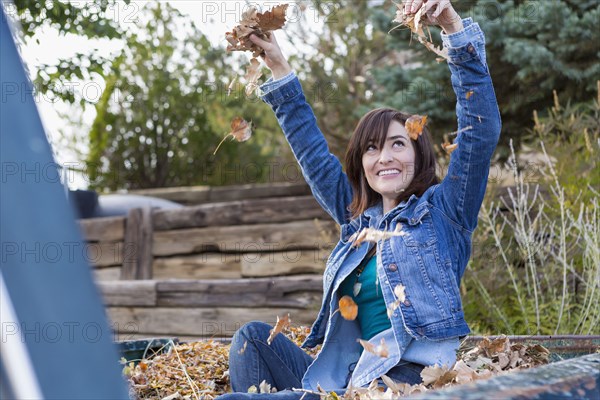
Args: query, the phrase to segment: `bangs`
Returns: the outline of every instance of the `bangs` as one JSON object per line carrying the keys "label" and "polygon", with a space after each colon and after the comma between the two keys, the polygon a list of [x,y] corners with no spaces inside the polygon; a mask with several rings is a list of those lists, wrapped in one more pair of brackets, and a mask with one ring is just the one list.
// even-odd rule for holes
{"label": "bangs", "polygon": [[396,120],[404,126],[405,121],[408,116],[395,110],[387,108],[378,108],[368,113],[360,120],[356,130],[358,142],[357,145],[360,155],[364,154],[367,150],[369,145],[373,144],[380,148],[384,146],[389,128],[392,121]]}

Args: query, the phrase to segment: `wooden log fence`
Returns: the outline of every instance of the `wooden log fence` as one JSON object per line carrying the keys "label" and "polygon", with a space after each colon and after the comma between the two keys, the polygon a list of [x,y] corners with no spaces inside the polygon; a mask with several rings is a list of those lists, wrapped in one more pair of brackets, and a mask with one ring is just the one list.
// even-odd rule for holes
{"label": "wooden log fence", "polygon": [[166,281],[152,280],[97,282],[110,318],[117,331],[138,336],[175,335],[189,337],[230,336],[244,323],[254,320],[275,322],[277,317],[289,313],[295,324],[309,325],[315,318],[322,296],[322,278],[318,275],[301,275],[292,277],[204,280],[172,280]]}
{"label": "wooden log fence", "polygon": [[[313,322],[322,298],[322,274],[326,260],[339,235],[337,226],[309,194],[306,185],[276,185],[267,187],[254,185],[234,188],[193,188],[150,191],[144,194],[168,193],[163,197],[178,201],[185,197],[187,204],[200,203],[176,209],[133,209],[125,216],[80,221],[82,232],[87,241],[87,254],[114,330],[116,340],[163,336],[185,339],[214,337],[228,338],[247,321],[258,320],[275,324],[277,317],[289,313],[294,324],[309,325]],[[219,202],[200,202],[216,198]]]}
{"label": "wooden log fence", "polygon": [[79,221],[83,234],[88,241],[87,256],[98,279],[103,280],[121,279],[126,280],[151,279],[156,272],[158,277],[195,278],[209,277],[226,278],[321,272],[328,249],[332,247],[338,232],[336,226],[311,196],[292,196],[283,198],[254,199],[206,204],[169,210],[132,209],[126,217],[101,218]]}

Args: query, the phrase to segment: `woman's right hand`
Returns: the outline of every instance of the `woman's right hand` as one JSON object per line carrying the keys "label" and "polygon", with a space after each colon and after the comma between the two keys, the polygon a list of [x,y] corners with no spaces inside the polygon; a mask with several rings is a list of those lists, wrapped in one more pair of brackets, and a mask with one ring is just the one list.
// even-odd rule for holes
{"label": "woman's right hand", "polygon": [[252,42],[260,47],[265,51],[265,55],[261,56],[272,73],[274,80],[279,79],[289,74],[292,70],[281,50],[273,33],[271,33],[270,41],[264,40],[253,34],[249,36]]}

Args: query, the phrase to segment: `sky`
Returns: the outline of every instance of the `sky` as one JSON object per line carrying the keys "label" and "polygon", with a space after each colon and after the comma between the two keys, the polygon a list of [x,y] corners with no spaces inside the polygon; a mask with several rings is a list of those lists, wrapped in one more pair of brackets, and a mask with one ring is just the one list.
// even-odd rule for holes
{"label": "sky", "polygon": [[[259,11],[265,11],[278,4],[286,3],[290,4],[287,11],[288,25],[299,22],[301,11],[305,13],[308,22],[314,25],[316,30],[322,22],[308,2],[278,1],[242,1],[236,0],[216,1],[194,0],[179,0],[167,2],[184,14],[189,16],[214,45],[226,46],[225,33],[234,27],[242,13],[251,6],[255,6]],[[40,95],[37,102],[42,121],[53,145],[56,161],[62,165],[69,165],[84,169],[81,153],[86,153],[87,147],[85,142],[87,131],[95,115],[94,107],[88,107],[84,111],[51,98]],[[87,53],[92,52],[107,57],[118,52],[123,44],[117,41],[99,40],[91,40],[74,35],[59,35],[55,29],[49,28],[36,35],[21,48],[22,57],[33,75],[39,65],[46,64],[56,64],[58,59],[71,57],[77,53]],[[137,29],[139,11],[150,2],[133,0],[130,4],[118,3],[107,17],[116,19],[125,29]],[[80,91],[85,98],[93,102],[99,100],[103,86],[103,81],[93,81],[77,84],[76,90]],[[87,187],[85,179],[76,175],[66,182],[71,189],[81,189]],[[278,40],[284,52],[288,55],[296,51],[286,39],[285,35],[279,33]],[[70,123],[69,119],[76,120],[82,124],[77,127]]]}

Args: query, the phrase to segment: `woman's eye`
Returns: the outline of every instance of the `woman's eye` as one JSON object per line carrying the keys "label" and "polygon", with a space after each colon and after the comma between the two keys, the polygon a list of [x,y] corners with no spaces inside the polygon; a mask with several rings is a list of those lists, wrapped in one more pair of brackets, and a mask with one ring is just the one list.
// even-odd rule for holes
{"label": "woman's eye", "polygon": [[377,149],[375,145],[371,144],[367,146],[366,151],[373,151]]}
{"label": "woman's eye", "polygon": [[403,141],[399,140],[398,140],[394,142],[393,143],[393,147],[404,147],[405,145]]}

